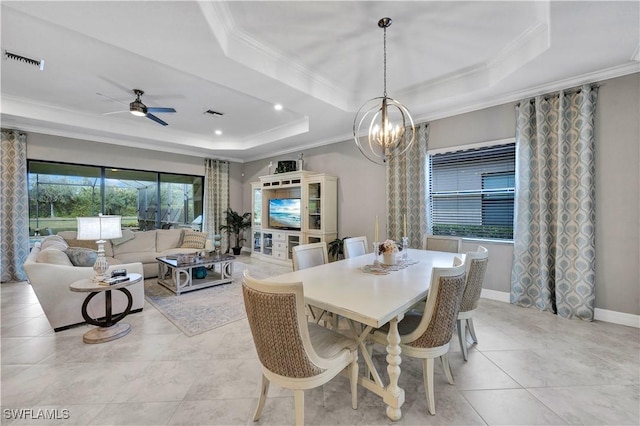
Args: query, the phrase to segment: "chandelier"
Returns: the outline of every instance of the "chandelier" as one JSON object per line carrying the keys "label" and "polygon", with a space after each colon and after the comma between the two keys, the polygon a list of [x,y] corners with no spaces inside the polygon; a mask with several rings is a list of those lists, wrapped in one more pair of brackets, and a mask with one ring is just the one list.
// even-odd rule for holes
{"label": "chandelier", "polygon": [[370,99],[359,109],[354,120],[353,129],[355,143],[364,156],[371,161],[378,164],[383,164],[392,158],[397,158],[406,152],[415,141],[415,126],[409,110],[398,101],[387,96],[386,77],[387,62],[386,57],[386,31],[393,21],[386,16],[378,21],[378,26],[384,30],[384,87],[383,96]]}

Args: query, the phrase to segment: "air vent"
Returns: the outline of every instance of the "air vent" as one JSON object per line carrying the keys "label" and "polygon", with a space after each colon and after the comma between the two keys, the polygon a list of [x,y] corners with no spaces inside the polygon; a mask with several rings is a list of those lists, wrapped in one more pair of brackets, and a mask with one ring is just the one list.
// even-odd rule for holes
{"label": "air vent", "polygon": [[204,114],[216,115],[220,116],[224,115],[223,113],[219,112],[210,109],[206,111],[205,110]]}
{"label": "air vent", "polygon": [[37,66],[41,71],[44,70],[44,60],[34,59],[22,56],[5,50],[5,57],[6,59],[10,59],[32,65]]}

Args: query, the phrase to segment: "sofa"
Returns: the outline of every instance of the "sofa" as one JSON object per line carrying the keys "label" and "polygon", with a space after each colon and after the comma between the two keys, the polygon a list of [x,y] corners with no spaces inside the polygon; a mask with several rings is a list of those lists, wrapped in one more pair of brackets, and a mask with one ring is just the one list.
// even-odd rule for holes
{"label": "sofa", "polygon": [[[54,331],[59,331],[84,322],[81,311],[82,305],[89,293],[70,292],[69,285],[75,281],[96,276],[92,266],[95,261],[97,245],[94,241],[76,240],[76,231],[64,231],[36,243],[24,264],[24,270],[46,316]],[[106,241],[105,252],[110,265],[107,275],[114,269],[125,269],[130,273],[139,273],[145,278],[157,276],[158,270],[156,257],[178,253],[192,253],[200,251],[212,250],[213,244],[202,233],[176,229],[138,232],[124,232],[121,239]],[[132,312],[140,312],[144,306],[144,280],[127,287],[133,297]],[[105,317],[104,293],[100,293],[92,299],[87,308],[89,315],[95,318]],[[120,291],[113,291],[112,296],[112,311],[114,315],[123,311],[127,304],[127,297]]]}
{"label": "sofa", "polygon": [[[185,229],[159,229],[154,230],[134,232],[129,230],[122,230],[123,237],[117,239],[107,240],[104,245],[105,255],[110,264],[139,262],[143,264],[145,278],[158,277],[157,257],[165,256],[180,253],[195,253],[201,251],[213,251],[213,245],[206,233]],[[56,234],[64,239],[70,247],[80,247],[98,250],[95,241],[77,240],[77,231],[62,231]]]}

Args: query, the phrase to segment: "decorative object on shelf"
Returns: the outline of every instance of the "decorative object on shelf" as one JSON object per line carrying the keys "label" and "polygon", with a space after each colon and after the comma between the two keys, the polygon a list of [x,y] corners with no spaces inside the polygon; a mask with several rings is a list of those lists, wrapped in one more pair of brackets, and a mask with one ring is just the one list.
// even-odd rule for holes
{"label": "decorative object on shelf", "polygon": [[[235,245],[231,248],[234,254],[235,255],[239,255],[242,249],[241,242],[247,240],[241,236],[243,230],[251,227],[251,212],[246,212],[242,215],[230,208],[228,208],[226,212],[226,224],[220,226],[220,230],[226,230],[227,234],[235,234]],[[229,252],[229,246],[226,251]]]}
{"label": "decorative object on shelf", "polygon": [[297,169],[301,171],[304,170],[304,164],[303,153],[300,153],[298,156],[297,165]]}
{"label": "decorative object on shelf", "polygon": [[109,266],[108,262],[105,256],[104,245],[106,239],[122,238],[121,223],[121,216],[103,215],[96,217],[77,217],[77,240],[95,240],[98,245],[97,258],[93,266],[96,276],[92,279],[95,281],[101,281],[108,278],[105,274]]}
{"label": "decorative object on shelf", "polygon": [[220,256],[221,238],[223,237],[219,234],[214,234],[212,240],[214,249],[216,257],[219,258]]}
{"label": "decorative object on shelf", "polygon": [[278,163],[277,167],[275,171],[275,174],[290,172],[296,171],[296,161],[294,160],[287,160],[283,161],[278,161]]}
{"label": "decorative object on shelf", "polygon": [[386,70],[387,66],[386,55],[386,31],[393,21],[386,16],[378,21],[378,26],[384,30],[384,51],[383,59],[384,85],[383,96],[369,99],[358,111],[354,120],[353,131],[355,143],[364,156],[371,161],[378,164],[385,164],[390,158],[398,157],[405,153],[414,142],[416,135],[415,125],[408,109],[402,104],[396,100],[387,96],[386,79]]}
{"label": "decorative object on shelf", "polygon": [[396,255],[399,251],[397,244],[392,240],[387,240],[380,244],[379,249],[383,256],[383,265],[396,265]]}

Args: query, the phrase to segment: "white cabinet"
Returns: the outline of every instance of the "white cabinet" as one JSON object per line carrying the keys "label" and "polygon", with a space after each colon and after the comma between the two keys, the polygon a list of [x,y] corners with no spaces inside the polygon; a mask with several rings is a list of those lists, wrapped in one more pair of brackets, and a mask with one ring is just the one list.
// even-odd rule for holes
{"label": "white cabinet", "polygon": [[[272,260],[276,262],[290,262],[292,248],[299,244],[334,240],[337,236],[337,177],[306,171],[298,171],[260,177],[260,181],[251,184],[253,221],[252,225],[252,255],[260,256],[265,260]],[[284,213],[276,211],[282,207]]]}

